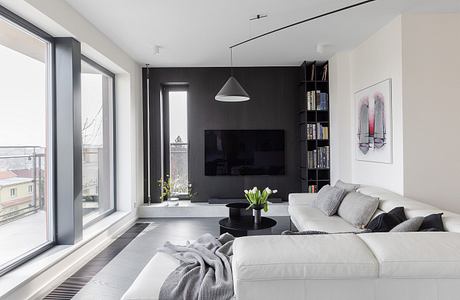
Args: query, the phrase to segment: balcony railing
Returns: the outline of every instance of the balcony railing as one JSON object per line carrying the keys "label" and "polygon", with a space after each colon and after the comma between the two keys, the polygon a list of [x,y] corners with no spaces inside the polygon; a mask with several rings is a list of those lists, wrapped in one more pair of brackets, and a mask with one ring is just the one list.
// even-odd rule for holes
{"label": "balcony railing", "polygon": [[[16,189],[16,194],[21,186],[28,183],[32,185],[31,196],[27,187],[26,191],[27,195],[16,195],[17,199],[16,198],[5,200],[0,197],[0,225],[25,217],[45,208],[45,148],[37,146],[0,146],[0,172],[11,172],[10,177],[2,179],[0,179],[0,189]],[[30,181],[14,181],[8,182],[4,179],[13,179],[18,178],[30,179]],[[2,196],[7,198],[8,192],[4,192]],[[22,199],[25,199],[16,203],[13,201]]]}
{"label": "balcony railing", "polygon": [[174,183],[174,187],[172,192],[174,196],[187,195],[188,193],[188,143],[170,143],[170,174],[171,178]]}

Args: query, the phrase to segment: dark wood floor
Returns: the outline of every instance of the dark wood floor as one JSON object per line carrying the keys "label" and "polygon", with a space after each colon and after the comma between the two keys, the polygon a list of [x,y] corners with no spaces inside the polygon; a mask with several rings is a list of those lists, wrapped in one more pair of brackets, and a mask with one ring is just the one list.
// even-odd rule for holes
{"label": "dark wood floor", "polygon": [[[170,241],[174,243],[183,243],[188,240],[192,240],[205,233],[210,233],[216,236],[219,235],[219,229],[218,222],[220,218],[161,218],[157,219],[139,219],[137,223],[147,223],[148,226],[142,231],[113,258],[99,270],[88,268],[87,270],[91,278],[78,292],[72,299],[99,300],[109,300],[119,299],[129,287],[143,268],[156,252],[157,248],[163,245],[166,241]],[[289,217],[273,217],[278,223],[273,229],[273,234],[279,234],[283,231],[289,229]],[[86,276],[83,272],[79,276]]]}

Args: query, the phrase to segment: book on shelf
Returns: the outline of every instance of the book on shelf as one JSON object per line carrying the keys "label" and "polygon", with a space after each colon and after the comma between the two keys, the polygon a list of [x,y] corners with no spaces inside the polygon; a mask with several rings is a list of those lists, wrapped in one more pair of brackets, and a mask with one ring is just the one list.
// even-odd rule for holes
{"label": "book on shelf", "polygon": [[312,110],[316,110],[327,111],[329,105],[328,94],[324,93],[319,90],[314,90],[312,91],[307,91],[306,96],[306,104],[307,110],[311,111]]}
{"label": "book on shelf", "polygon": [[320,111],[327,111],[329,106],[329,102],[328,95],[327,93],[320,92],[318,96],[319,101],[317,101],[317,107],[316,109]]}
{"label": "book on shelf", "polygon": [[320,123],[307,123],[306,128],[306,134],[307,140],[313,140],[317,139],[321,140],[325,140],[329,139],[329,133],[328,126],[326,126]]}
{"label": "book on shelf", "polygon": [[323,146],[313,150],[307,151],[307,165],[309,169],[329,169],[330,167],[330,147],[328,146]]}
{"label": "book on shelf", "polygon": [[317,191],[317,185],[308,185],[308,193],[316,193]]}
{"label": "book on shelf", "polygon": [[307,139],[310,140],[315,140],[316,138],[317,129],[316,128],[316,124],[314,124],[308,123],[306,128],[307,132]]}
{"label": "book on shelf", "polygon": [[322,76],[321,80],[326,81],[327,81],[328,73],[328,64],[326,63],[323,68]]}
{"label": "book on shelf", "polygon": [[309,169],[316,169],[317,165],[317,150],[315,149],[316,150],[307,151],[307,165]]}

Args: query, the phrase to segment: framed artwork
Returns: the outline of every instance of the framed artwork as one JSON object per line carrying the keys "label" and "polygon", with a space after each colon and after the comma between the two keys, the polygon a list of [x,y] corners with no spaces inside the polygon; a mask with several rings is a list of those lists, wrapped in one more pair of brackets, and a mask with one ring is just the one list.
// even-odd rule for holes
{"label": "framed artwork", "polygon": [[355,138],[353,142],[355,146],[355,154],[356,160],[383,163],[392,163],[392,118],[391,85],[391,79],[388,79],[356,92],[355,95]]}

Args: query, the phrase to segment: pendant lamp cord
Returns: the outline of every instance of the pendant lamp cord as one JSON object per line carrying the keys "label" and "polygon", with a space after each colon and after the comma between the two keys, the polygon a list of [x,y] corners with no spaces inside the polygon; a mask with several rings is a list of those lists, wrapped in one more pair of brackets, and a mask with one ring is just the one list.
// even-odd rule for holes
{"label": "pendant lamp cord", "polygon": [[233,49],[234,48],[230,47],[230,55],[231,71],[231,76],[233,76]]}

